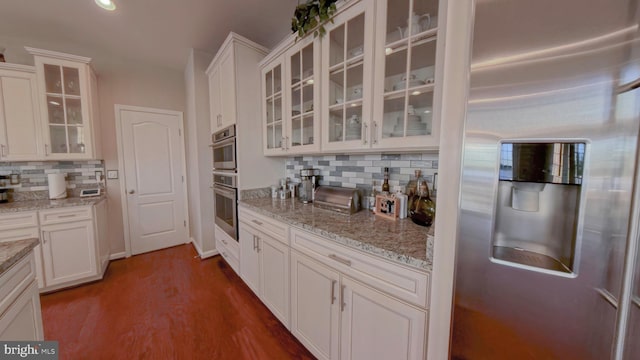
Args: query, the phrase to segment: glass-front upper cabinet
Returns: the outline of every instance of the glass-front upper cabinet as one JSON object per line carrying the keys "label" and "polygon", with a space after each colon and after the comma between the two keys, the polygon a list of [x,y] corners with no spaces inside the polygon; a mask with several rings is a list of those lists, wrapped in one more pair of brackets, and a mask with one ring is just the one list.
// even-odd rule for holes
{"label": "glass-front upper cabinet", "polygon": [[288,92],[287,103],[287,130],[285,135],[286,149],[291,153],[297,153],[320,150],[319,87],[320,60],[319,51],[319,39],[309,36],[299,41],[285,54],[286,61]]}
{"label": "glass-front upper cabinet", "polygon": [[42,123],[42,128],[45,140],[45,157],[53,159],[80,159],[97,158],[101,155],[95,145],[92,118],[97,116],[97,88],[95,84],[95,76],[87,63],[91,59],[71,55],[51,52],[35,49],[28,49],[34,55],[41,95]]}
{"label": "glass-front upper cabinet", "polygon": [[283,65],[282,61],[276,61],[268,67],[264,68],[262,72],[263,94],[262,98],[263,100],[263,122],[264,126],[263,133],[263,137],[264,151],[265,155],[272,155],[282,153],[285,149],[284,133],[283,104]]}
{"label": "glass-front upper cabinet", "polygon": [[378,22],[376,38],[376,77],[374,108],[374,129],[373,146],[386,148],[438,146],[439,136],[439,120],[434,118],[434,100],[438,12],[438,0],[378,0]]}
{"label": "glass-front upper cabinet", "polygon": [[334,23],[325,26],[327,31],[322,40],[322,64],[323,86],[322,90],[323,112],[323,150],[341,150],[356,149],[370,146],[371,113],[373,62],[373,1],[361,1],[335,17]]}

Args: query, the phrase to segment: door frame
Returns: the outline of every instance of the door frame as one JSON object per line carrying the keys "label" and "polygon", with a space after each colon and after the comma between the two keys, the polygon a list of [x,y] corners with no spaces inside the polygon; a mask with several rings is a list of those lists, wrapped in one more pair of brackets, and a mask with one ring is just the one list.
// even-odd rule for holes
{"label": "door frame", "polygon": [[[117,145],[119,181],[122,210],[125,250],[125,257],[131,257],[131,245],[128,202],[128,198],[126,195],[126,177],[124,165],[124,155],[122,135],[122,124],[121,111],[135,111],[177,116],[179,120],[180,141],[180,145],[182,149],[182,172],[184,179],[182,183],[184,198],[184,208],[185,220],[189,226],[190,222],[188,208],[189,208],[187,186],[186,157],[186,150],[184,138],[184,123],[183,112],[163,109],[134,106],[128,105],[114,104],[115,114],[116,136]],[[191,243],[191,228],[187,225],[187,238],[185,243]]]}

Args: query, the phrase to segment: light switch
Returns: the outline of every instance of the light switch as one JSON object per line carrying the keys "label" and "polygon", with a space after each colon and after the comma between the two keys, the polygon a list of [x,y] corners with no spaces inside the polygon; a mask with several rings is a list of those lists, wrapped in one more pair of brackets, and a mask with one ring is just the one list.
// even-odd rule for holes
{"label": "light switch", "polygon": [[107,170],[107,179],[118,179],[118,170]]}

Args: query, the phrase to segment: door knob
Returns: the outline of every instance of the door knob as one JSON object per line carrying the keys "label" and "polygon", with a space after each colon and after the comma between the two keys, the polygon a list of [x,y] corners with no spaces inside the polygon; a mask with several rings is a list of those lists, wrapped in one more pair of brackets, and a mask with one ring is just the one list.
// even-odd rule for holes
{"label": "door knob", "polygon": [[127,193],[132,194],[136,193],[135,192],[135,190],[131,190]]}

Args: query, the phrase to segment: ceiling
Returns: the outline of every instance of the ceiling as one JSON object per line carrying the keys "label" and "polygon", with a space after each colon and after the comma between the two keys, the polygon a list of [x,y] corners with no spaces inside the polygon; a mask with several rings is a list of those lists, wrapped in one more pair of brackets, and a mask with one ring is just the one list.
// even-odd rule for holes
{"label": "ceiling", "polygon": [[116,58],[120,61],[131,61],[150,66],[162,67],[182,71],[186,63],[189,47],[215,53],[231,30],[269,48],[273,47],[290,32],[290,19],[299,0],[114,0],[118,8],[113,12],[105,11],[96,6],[94,0],[0,0],[0,47],[7,47],[6,57],[8,62],[12,62],[10,46],[2,42],[38,47],[46,46],[48,50],[61,51],[94,58],[94,66],[99,71],[100,58]]}

